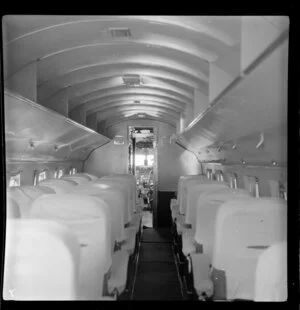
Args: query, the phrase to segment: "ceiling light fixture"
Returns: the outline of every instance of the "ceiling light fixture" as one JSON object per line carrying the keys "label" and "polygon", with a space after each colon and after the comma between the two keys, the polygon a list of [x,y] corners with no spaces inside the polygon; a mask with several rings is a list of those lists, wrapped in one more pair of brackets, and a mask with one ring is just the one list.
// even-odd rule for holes
{"label": "ceiling light fixture", "polygon": [[124,75],[122,78],[125,85],[129,87],[139,87],[141,84],[141,80],[140,76],[136,74],[130,74],[132,75],[127,74],[129,75]]}

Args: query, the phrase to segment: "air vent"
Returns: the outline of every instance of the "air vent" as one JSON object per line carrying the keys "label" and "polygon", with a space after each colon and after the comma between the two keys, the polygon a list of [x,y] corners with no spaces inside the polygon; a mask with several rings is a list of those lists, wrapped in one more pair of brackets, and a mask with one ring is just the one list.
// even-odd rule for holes
{"label": "air vent", "polygon": [[136,104],[140,104],[140,101],[136,100],[133,102]]}
{"label": "air vent", "polygon": [[111,34],[112,37],[131,37],[131,32],[129,28],[110,28],[109,30]]}
{"label": "air vent", "polygon": [[123,79],[124,84],[127,86],[136,87],[140,86],[141,82],[141,79],[139,75],[134,75],[135,74],[131,75],[125,75],[122,77]]}

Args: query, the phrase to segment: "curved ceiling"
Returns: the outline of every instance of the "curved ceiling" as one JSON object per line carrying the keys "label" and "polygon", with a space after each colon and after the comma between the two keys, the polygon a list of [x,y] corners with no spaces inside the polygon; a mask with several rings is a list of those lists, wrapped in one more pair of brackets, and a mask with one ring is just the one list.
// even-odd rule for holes
{"label": "curved ceiling", "polygon": [[[195,88],[207,96],[209,89],[209,64],[234,51],[235,46],[240,45],[240,28],[237,26],[241,17],[185,16],[5,16],[3,20],[4,56],[4,78],[8,79],[30,64],[37,62],[37,100],[41,105],[60,93],[68,92],[69,112],[79,109],[85,110],[86,115],[96,114],[98,123],[106,119],[110,124],[114,118],[118,121],[125,119],[134,119],[138,116],[163,121],[175,126],[181,115],[194,101],[194,92]],[[140,85],[135,87],[124,84],[123,76],[138,75]]]}

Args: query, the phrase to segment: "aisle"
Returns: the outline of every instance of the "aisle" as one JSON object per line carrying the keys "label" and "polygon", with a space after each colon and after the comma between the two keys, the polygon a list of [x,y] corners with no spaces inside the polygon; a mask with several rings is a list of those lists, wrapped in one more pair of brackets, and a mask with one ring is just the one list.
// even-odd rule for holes
{"label": "aisle", "polygon": [[179,277],[172,246],[171,237],[171,233],[169,229],[159,229],[147,228],[143,230],[136,275],[132,298],[134,300],[183,300]]}

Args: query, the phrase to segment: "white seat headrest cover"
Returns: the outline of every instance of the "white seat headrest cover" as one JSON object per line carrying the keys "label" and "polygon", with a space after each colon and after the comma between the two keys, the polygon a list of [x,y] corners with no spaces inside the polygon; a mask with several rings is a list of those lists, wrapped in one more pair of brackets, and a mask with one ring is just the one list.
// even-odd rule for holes
{"label": "white seat headrest cover", "polygon": [[285,200],[274,198],[245,198],[240,200],[228,201],[220,206],[216,220],[214,249],[213,250],[213,267],[226,271],[227,299],[254,299],[254,291],[255,271],[258,257],[263,252],[265,248],[275,243],[286,240],[287,234],[287,205]]}
{"label": "white seat headrest cover", "polygon": [[42,196],[35,200],[32,206],[31,217],[41,218],[54,220],[68,226],[77,237],[81,246],[80,281],[80,294],[81,298],[90,299],[95,300],[102,296],[104,275],[108,272],[111,265],[111,221],[108,206],[103,200],[95,196],[92,196],[81,193],[77,194],[64,194],[48,195]]}
{"label": "white seat headrest cover", "polygon": [[8,220],[6,228],[5,262],[4,269],[4,276],[3,297],[7,300],[74,300],[78,298],[78,282],[79,258],[80,248],[76,237],[65,227],[54,222],[42,220],[34,220],[30,219],[20,220]]}
{"label": "white seat headrest cover", "polygon": [[7,219],[18,218],[22,217],[21,216],[20,208],[19,205],[16,200],[10,197],[7,197],[6,211],[6,215]]}
{"label": "white seat headrest cover", "polygon": [[224,188],[217,191],[207,192],[200,196],[197,202],[196,213],[195,234],[194,238],[197,243],[202,245],[204,253],[209,257],[211,263],[212,262],[214,239],[215,241],[215,228],[217,213],[220,206],[224,203],[229,200],[233,200],[250,197],[250,193],[244,190],[235,190],[228,188]]}
{"label": "white seat headrest cover", "polygon": [[282,302],[287,300],[287,243],[285,240],[284,242],[278,243],[271,246],[260,255],[258,259],[258,263],[256,268],[255,285],[255,301],[278,301]]}

